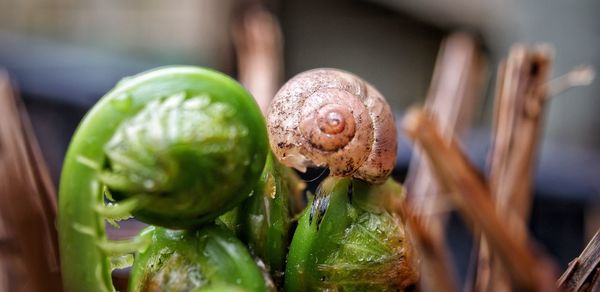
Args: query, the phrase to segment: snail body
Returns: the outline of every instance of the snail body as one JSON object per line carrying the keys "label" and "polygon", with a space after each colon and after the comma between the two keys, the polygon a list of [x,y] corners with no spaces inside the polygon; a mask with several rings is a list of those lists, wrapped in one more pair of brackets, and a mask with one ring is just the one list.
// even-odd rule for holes
{"label": "snail body", "polygon": [[390,108],[384,98],[373,86],[351,73],[334,69],[316,69],[301,73],[286,83],[276,95],[271,104],[268,114],[268,127],[271,149],[284,165],[303,171],[309,166],[329,167],[332,176],[350,176],[373,183],[383,183],[391,172],[395,164],[397,144],[394,118]]}

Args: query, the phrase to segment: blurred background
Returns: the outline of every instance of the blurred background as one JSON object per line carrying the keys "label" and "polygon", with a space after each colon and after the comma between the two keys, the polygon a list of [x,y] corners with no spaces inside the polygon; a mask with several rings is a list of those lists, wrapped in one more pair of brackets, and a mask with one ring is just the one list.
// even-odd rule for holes
{"label": "blurred background", "polygon": [[[266,1],[266,6],[275,14],[280,24],[283,43],[283,81],[302,71],[318,67],[333,67],[350,71],[366,79],[381,91],[391,104],[399,120],[410,105],[423,102],[427,94],[439,48],[443,39],[453,31],[467,31],[476,37],[488,63],[484,78],[485,89],[474,110],[473,128],[464,139],[466,151],[480,168],[485,164],[492,114],[495,73],[498,63],[514,42],[547,43],[554,47],[554,77],[563,74],[575,65],[588,64],[600,69],[600,2],[592,0],[571,1],[551,0],[328,0]],[[247,1],[221,0],[191,0],[169,1],[147,0],[112,1],[102,0],[0,0],[0,66],[7,71],[20,91],[54,181],[57,185],[62,161],[71,136],[85,112],[123,77],[162,65],[185,64],[206,66],[238,77],[238,61],[232,34],[232,25],[240,9]],[[600,116],[595,111],[600,107],[600,81],[590,86],[574,89],[552,99],[546,119],[541,153],[535,178],[535,196],[530,225],[533,235],[547,252],[555,257],[562,270],[581,250],[600,224]],[[456,220],[451,220],[448,236],[453,247],[454,259],[461,272],[467,269],[470,241],[468,231]],[[402,180],[410,160],[411,146],[401,134],[397,175]]]}

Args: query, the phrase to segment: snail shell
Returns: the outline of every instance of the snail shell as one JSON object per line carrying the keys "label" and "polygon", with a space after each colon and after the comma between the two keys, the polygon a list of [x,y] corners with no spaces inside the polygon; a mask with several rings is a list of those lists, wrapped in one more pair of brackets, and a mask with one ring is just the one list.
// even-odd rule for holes
{"label": "snail shell", "polygon": [[316,69],[301,73],[287,82],[276,95],[270,106],[267,123],[272,150],[283,164],[304,172],[307,166],[329,167],[332,176],[350,176],[374,183],[383,183],[395,166],[397,144],[394,118],[390,108],[382,95],[372,86],[360,78],[350,73],[334,69]]}

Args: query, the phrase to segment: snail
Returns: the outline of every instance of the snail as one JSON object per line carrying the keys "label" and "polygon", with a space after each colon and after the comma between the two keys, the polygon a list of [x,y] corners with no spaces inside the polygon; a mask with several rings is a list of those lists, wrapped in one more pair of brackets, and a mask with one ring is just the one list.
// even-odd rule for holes
{"label": "snail", "polygon": [[401,218],[395,213],[394,206],[404,200],[403,188],[389,176],[395,164],[397,144],[394,117],[383,96],[372,86],[360,78],[348,72],[332,69],[318,69],[304,72],[294,77],[281,88],[271,103],[267,120],[270,144],[272,151],[284,165],[303,171],[309,166],[329,167],[330,175],[319,184],[315,195],[309,198],[309,205],[300,217],[290,245],[284,279],[285,291],[309,291],[316,290],[349,291],[398,291],[414,284],[417,278],[416,270],[412,265],[412,256]]}
{"label": "snail", "polygon": [[296,75],[281,88],[272,101],[268,113],[267,124],[271,149],[283,164],[304,172],[308,166],[328,167],[332,176],[350,176],[373,183],[380,184],[384,182],[391,172],[395,164],[397,144],[394,117],[389,106],[382,95],[371,85],[357,76],[344,71],[333,69],[314,69]]}

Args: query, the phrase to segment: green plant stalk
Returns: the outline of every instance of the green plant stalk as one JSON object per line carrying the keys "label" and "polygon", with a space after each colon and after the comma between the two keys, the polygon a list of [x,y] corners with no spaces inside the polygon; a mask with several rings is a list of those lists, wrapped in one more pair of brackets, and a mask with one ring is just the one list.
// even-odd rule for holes
{"label": "green plant stalk", "polygon": [[285,291],[309,291],[327,289],[347,291],[362,291],[366,290],[387,291],[395,291],[404,287],[416,278],[410,266],[409,251],[404,236],[403,228],[398,218],[386,209],[403,199],[402,187],[390,178],[384,185],[376,186],[348,178],[338,178],[330,177],[323,181],[314,199],[301,217],[293,237],[288,256],[285,278]]}
{"label": "green plant stalk", "polygon": [[[105,220],[126,218],[131,213],[149,219],[150,223],[163,223],[167,225],[190,224],[196,225],[208,221],[229,209],[245,198],[262,171],[268,148],[264,120],[252,97],[235,81],[217,72],[195,67],[168,67],[140,74],[122,81],[96,104],[87,114],[74,135],[65,158],[60,183],[58,224],[61,255],[61,261],[65,291],[114,291],[111,279],[111,256],[121,256],[127,251],[133,252],[144,246],[146,242],[137,239],[119,244],[117,254],[112,252],[105,233]],[[182,93],[188,96],[208,96],[213,99],[226,104],[236,110],[235,117],[246,124],[248,133],[252,135],[252,143],[246,143],[244,150],[252,154],[246,171],[243,175],[229,178],[229,181],[217,181],[221,185],[243,184],[248,188],[240,187],[235,196],[224,200],[226,203],[216,207],[213,211],[198,215],[195,221],[178,217],[178,213],[174,211],[171,218],[162,218],[162,214],[153,217],[138,210],[148,204],[148,196],[134,196],[127,198],[116,198],[126,200],[128,207],[118,212],[107,212],[104,203],[104,193],[107,189],[103,176],[107,165],[106,146],[122,124],[144,109],[147,104]],[[195,175],[212,175],[206,171]],[[115,218],[107,218],[105,214],[109,214]],[[162,204],[165,209],[171,206]]]}
{"label": "green plant stalk", "polygon": [[137,254],[132,268],[129,291],[200,291],[226,289],[220,291],[266,291],[265,281],[261,272],[246,248],[229,230],[216,226],[207,226],[196,230],[176,231],[158,227],[149,227],[141,233],[142,237],[150,238],[151,244],[143,251]]}
{"label": "green plant stalk", "polygon": [[282,282],[282,276],[285,269],[285,262],[293,225],[294,211],[299,207],[295,206],[303,188],[304,184],[295,172],[279,163],[271,154],[268,158],[260,180],[253,189],[252,196],[244,201],[239,207],[221,218],[231,229],[235,231],[239,238],[248,245],[252,253],[263,261],[276,283]]}
{"label": "green plant stalk", "polygon": [[[285,278],[285,291],[307,291],[319,286],[318,280],[322,277],[319,271],[315,267],[319,259],[325,257],[327,253],[334,249],[337,245],[330,237],[340,236],[353,219],[349,213],[347,192],[351,182],[351,178],[341,178],[329,177],[321,183],[319,192],[328,196],[325,199],[329,201],[327,210],[322,218],[322,222],[318,222],[317,218],[311,215],[311,211],[321,211],[313,209],[320,207],[315,205],[317,200],[322,200],[318,196],[312,200],[310,206],[305,209],[299,221],[291,243],[288,255]],[[335,221],[329,218],[337,219]]]}

